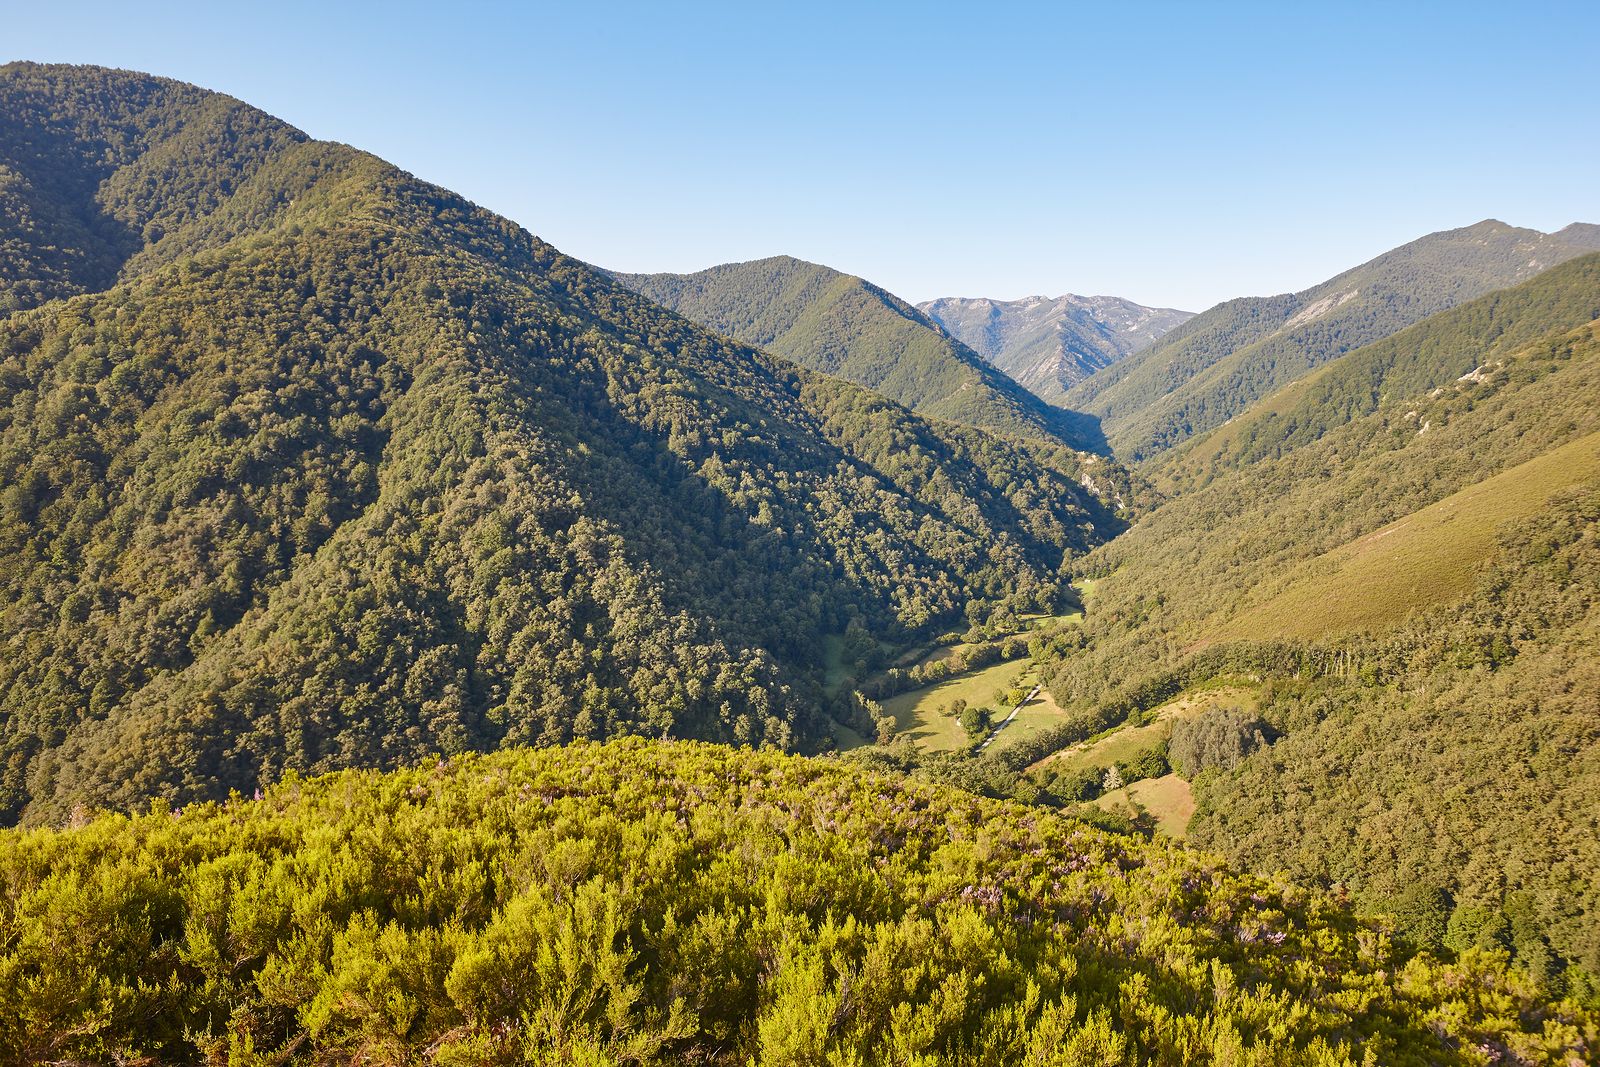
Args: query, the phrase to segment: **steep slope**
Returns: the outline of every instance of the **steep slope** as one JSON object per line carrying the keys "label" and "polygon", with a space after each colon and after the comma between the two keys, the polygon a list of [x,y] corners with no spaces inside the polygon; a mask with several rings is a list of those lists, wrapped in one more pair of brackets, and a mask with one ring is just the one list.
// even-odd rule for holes
{"label": "steep slope", "polygon": [[307,158],[303,133],[220,94],[162,80],[104,77],[83,72],[71,88],[57,84],[48,68],[13,63],[3,68],[7,106],[0,113],[0,313],[34,306],[46,300],[105,289],[127,274],[221,243],[271,221],[295,190],[258,182],[254,195],[240,192],[272,164]]}
{"label": "steep slope", "polygon": [[[433,752],[640,732],[805,748],[829,737],[818,681],[823,636],[855,621],[891,641],[959,616],[971,600],[1038,604],[1059,599],[1061,554],[1100,542],[1122,526],[1104,499],[1129,489],[1118,467],[1066,450],[923,421],[875,395],[721,339],[648,302],[500,219],[357,150],[317,142],[234,100],[158,79],[98,68],[0,67],[6,174],[30,213],[7,217],[11,292],[34,306],[0,321],[0,813],[60,819],[75,806],[214,796],[295,769],[397,764]],[[56,243],[72,232],[94,238],[79,250]]]}
{"label": "steep slope", "polygon": [[647,297],[721,333],[809,367],[864,385],[925,415],[959,422],[1008,436],[1044,440],[1093,451],[1104,445],[1098,434],[1066,413],[1049,406],[998,371],[912,306],[860,278],[788,257],[717,266],[694,274],[614,275],[620,282]]}
{"label": "steep slope", "polygon": [[1013,301],[952,297],[919,304],[918,309],[1003,372],[1048,402],[1060,403],[1066,390],[1089,376],[1142,349],[1194,316],[1192,312],[1147,307],[1121,298],[1102,296],[1083,297],[1069,294],[1054,299],[1038,296]]}
{"label": "steep slope", "polygon": [[1149,347],[1068,391],[1061,403],[1099,418],[1116,453],[1131,460],[1146,459],[1227,421],[1259,399],[1334,358],[1485,293],[1523,281],[1552,266],[1600,248],[1600,228],[1576,223],[1553,236],[1488,220],[1470,227],[1428,235],[1301,293],[1234,300],[1200,314]]}
{"label": "steep slope", "polygon": [[1588,482],[1548,498],[1537,513],[1502,526],[1499,544],[1467,601],[1414,615],[1400,626],[1344,638],[1336,646],[1344,663],[1279,680],[1261,710],[1279,739],[1228,771],[1197,778],[1190,839],[1262,870],[1290,869],[1304,882],[1345,885],[1369,908],[1405,916],[1417,943],[1458,950],[1473,946],[1511,952],[1524,967],[1593,1002],[1600,997],[1600,897],[1591,874],[1600,862],[1600,743],[1600,536],[1600,441],[1593,434],[1585,445]]}
{"label": "steep slope", "polygon": [[1495,556],[1503,531],[1537,522],[1571,489],[1600,480],[1600,435],[1587,435],[1473,484],[1373,532],[1307,561],[1266,597],[1254,597],[1207,640],[1249,640],[1314,639],[1386,628],[1422,609],[1465,601],[1476,587],[1479,567]]}
{"label": "steep slope", "polygon": [[[1105,729],[1195,686],[1228,680],[1257,687],[1260,729],[1225,741],[1235,754],[1194,779],[1198,807],[1189,835],[1263,871],[1284,868],[1309,883],[1344,886],[1369,908],[1409,915],[1411,935],[1434,946],[1496,945],[1588,997],[1600,988],[1600,895],[1588,874],[1600,861],[1600,701],[1596,700],[1594,636],[1600,626],[1600,546],[1594,526],[1600,470],[1600,257],[1587,257],[1344,357],[1322,372],[1328,389],[1292,390],[1294,397],[1324,396],[1327,406],[1267,403],[1219,432],[1234,444],[1213,451],[1200,439],[1189,450],[1232,458],[1202,467],[1184,491],[1081,564],[1101,580],[1080,631],[1057,643],[1047,681],[1074,723],[1022,755],[1027,759]],[[1236,425],[1265,427],[1258,437],[1235,436]]]}
{"label": "steep slope", "polygon": [[276,787],[259,801],[97,820],[72,831],[0,834],[0,878],[11,936],[0,945],[0,1058],[10,1063],[163,1062],[578,1064],[1061,1064],[1187,1063],[1448,1065],[1584,1063],[1595,1052],[1597,1016],[1547,994],[1485,953],[1448,963],[1409,952],[1329,898],[1230,873],[1200,854],[1107,835],[1055,814],[818,761],[690,744],[633,741],[466,758],[387,775],[354,772]]}
{"label": "steep slope", "polygon": [[1539,341],[1583,327],[1600,316],[1600,255],[1588,254],[1551,269],[1522,284],[1483,296],[1351,353],[1303,377],[1251,406],[1224,426],[1163,454],[1146,469],[1169,494],[1190,491],[1227,471],[1284,455],[1380,409],[1408,408],[1412,399],[1490,374],[1504,357]]}

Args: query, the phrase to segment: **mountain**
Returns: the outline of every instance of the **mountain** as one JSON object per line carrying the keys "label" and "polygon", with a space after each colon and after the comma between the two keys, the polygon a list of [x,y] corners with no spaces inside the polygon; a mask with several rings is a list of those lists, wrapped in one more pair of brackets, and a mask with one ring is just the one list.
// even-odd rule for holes
{"label": "mountain", "polygon": [[[234,99],[140,73],[17,63],[0,72],[0,814],[0,921],[0,1061],[20,1063],[942,1063],[1573,1064],[1600,1048],[1600,664],[1600,255],[1577,258],[1330,359],[1149,468],[1163,494],[1112,460],[1070,447],[1072,424],[887,293],[790,260],[746,278],[747,328],[905,392],[938,418],[669,310],[487,211],[356,149],[318,141]],[[847,658],[901,683],[1003,667],[971,695],[1026,715],[993,750],[969,745],[932,755],[837,668]],[[1154,839],[1148,812],[1089,814],[1087,802],[1154,804],[1156,781],[1174,823],[1206,852]],[[852,729],[880,739],[842,757],[829,750]]]}
{"label": "mountain", "polygon": [[[1600,990],[1600,890],[1586,874],[1600,865],[1600,677],[1600,339],[1600,255],[1586,255],[1345,355],[1165,458],[1152,469],[1169,498],[1122,536],[1077,561],[1080,576],[1096,580],[1082,626],[1044,651],[1048,687],[1070,721],[1015,751],[1012,764],[1044,776],[1039,785],[1068,794],[1041,759],[1091,738],[1166,723],[1171,761],[1192,783],[1188,837],[1248,867],[1346,891],[1366,909],[1393,915],[1418,943],[1456,951],[1472,945],[1508,951],[1532,971],[1590,999]],[[1224,707],[1192,717],[1200,693],[1232,692]]]}
{"label": "mountain", "polygon": [[316,140],[234,99],[162,79],[97,68],[12,64],[0,69],[0,218],[10,313],[0,321],[0,815],[57,822],[81,805],[123,807],[224,795],[294,771],[401,764],[434,753],[635,733],[809,749],[830,745],[832,719],[860,711],[824,698],[820,683],[825,639],[856,627],[886,641],[908,641],[998,604],[1040,611],[1064,599],[1061,562],[1118,532],[1133,486],[1118,466],[1044,440],[1002,439],[954,423],[926,421],[871,392],[719,337],[644,299],[502,219],[365,153]]}
{"label": "mountain", "polygon": [[914,307],[862,279],[798,259],[781,257],[723,265],[693,274],[615,274],[618,281],[654,301],[720,333],[809,367],[864,385],[926,416],[963,423],[1003,435],[1061,443],[1089,451],[1104,447],[1098,433],[1070,414],[1048,405],[999,372]]}
{"label": "mountain", "polygon": [[1257,400],[1332,359],[1487,292],[1515,284],[1568,259],[1600,249],[1600,227],[1577,223],[1553,235],[1488,220],[1469,227],[1428,235],[1305,291],[1288,295],[1232,300],[1196,316],[1147,348],[1068,390],[1060,403],[1098,418],[1117,454],[1131,460],[1144,460],[1227,421]]}
{"label": "mountain", "polygon": [[1248,408],[1223,427],[1166,452],[1149,465],[1149,472],[1169,494],[1200,488],[1219,475],[1310,446],[1353,421],[1396,406],[1412,407],[1412,399],[1470,382],[1494,370],[1504,358],[1548,338],[1583,328],[1600,314],[1595,295],[1600,289],[1600,259],[1588,254],[1546,271],[1520,286],[1499,290],[1433,317],[1321,367]]}
{"label": "mountain", "polygon": [[950,297],[919,304],[918,309],[1003,372],[1048,402],[1058,403],[1068,389],[1089,376],[1146,347],[1194,316],[1191,312],[1146,307],[1119,297],[1066,295],[1056,298],[1036,296],[1014,301]]}
{"label": "mountain", "polygon": [[1363,1062],[1410,1067],[1499,1063],[1576,1064],[1591,1058],[1598,1018],[1572,1003],[1553,1002],[1500,957],[1469,953],[1452,962],[1419,955],[1329,897],[1226,871],[1203,854],[1103,833],[1057,814],[825,762],[703,745],[630,741],[459,758],[383,775],[355,771],[273,787],[262,799],[94,820],[76,829],[0,837],[0,877],[10,935],[0,945],[0,1058],[9,1063],[396,1063],[580,1065],[1249,1063],[1305,1067]]}

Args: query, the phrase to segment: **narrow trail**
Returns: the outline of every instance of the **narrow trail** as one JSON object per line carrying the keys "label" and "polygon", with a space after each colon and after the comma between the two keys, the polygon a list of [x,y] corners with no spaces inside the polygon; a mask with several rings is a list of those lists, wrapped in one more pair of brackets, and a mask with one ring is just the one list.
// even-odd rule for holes
{"label": "narrow trail", "polygon": [[980,745],[978,751],[983,751],[991,744],[1002,730],[1006,728],[1022,709],[1034,699],[1042,688],[1042,682],[1036,684],[1019,703],[1015,706],[1007,717],[993,729],[991,733]]}

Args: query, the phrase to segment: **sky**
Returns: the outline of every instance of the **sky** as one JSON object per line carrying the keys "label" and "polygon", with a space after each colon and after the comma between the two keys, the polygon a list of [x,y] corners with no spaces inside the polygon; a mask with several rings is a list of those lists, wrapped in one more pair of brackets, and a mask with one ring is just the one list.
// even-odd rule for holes
{"label": "sky", "polygon": [[786,253],[858,274],[904,297],[1108,294],[1197,311],[1226,298],[1300,290],[1412,238],[1490,217],[1547,231],[1577,220],[1600,222],[1600,93],[1591,58],[1600,22],[1599,3],[1168,4],[616,3],[151,3],[0,0],[0,59],[95,63],[167,75],[237,96],[321,138],[354,144],[515,220],[570,254],[621,271],[690,271],[718,263]]}

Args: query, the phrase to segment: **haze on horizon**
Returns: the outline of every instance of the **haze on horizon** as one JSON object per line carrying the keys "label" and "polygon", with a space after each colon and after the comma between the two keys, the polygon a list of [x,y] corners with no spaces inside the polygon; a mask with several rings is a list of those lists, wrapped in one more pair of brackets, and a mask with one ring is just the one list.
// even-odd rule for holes
{"label": "haze on horizon", "polygon": [[175,3],[137,11],[102,3],[14,4],[1,57],[135,68],[221,90],[266,109],[313,135],[362,147],[514,219],[574,256],[623,271],[693,271],[713,264],[785,253],[859,274],[913,301],[949,296],[1108,294],[1195,312],[1230,297],[1297,290],[1425,233],[1493,218],[1546,231],[1599,218],[1600,126],[1588,71],[1571,46],[1600,30],[1600,10],[1589,4],[1344,6],[1332,11],[1287,11],[1268,5],[1234,5],[1222,12],[1159,4],[1128,12],[1046,5],[884,5],[869,11],[831,4],[755,12],[738,5],[614,5],[602,14],[558,4],[461,6],[447,19],[423,4],[356,7],[291,3],[251,12]]}

